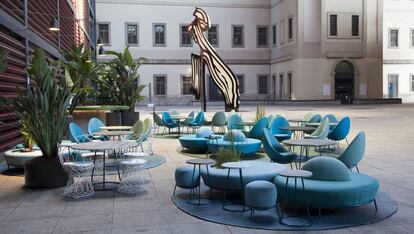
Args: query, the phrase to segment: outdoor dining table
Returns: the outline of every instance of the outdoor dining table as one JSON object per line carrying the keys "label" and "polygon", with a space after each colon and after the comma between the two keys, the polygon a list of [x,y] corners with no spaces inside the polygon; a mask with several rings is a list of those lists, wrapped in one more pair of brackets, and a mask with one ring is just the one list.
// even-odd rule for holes
{"label": "outdoor dining table", "polygon": [[[332,140],[318,139],[290,139],[282,141],[282,143],[290,147],[295,146],[300,146],[299,163],[299,170],[301,167],[302,157],[305,156],[305,160],[307,160],[309,156],[309,151],[310,147],[319,148],[326,147],[337,144],[337,142]],[[322,155],[322,150],[319,150],[320,155]]]}
{"label": "outdoor dining table", "polygon": [[180,129],[180,125],[181,127],[182,121],[183,121],[189,118],[191,118],[193,117],[189,117],[186,115],[179,114],[181,115],[171,115],[171,119],[172,119],[177,122],[178,134],[179,135],[181,134]]}
{"label": "outdoor dining table", "polygon": [[132,129],[132,126],[103,126],[99,128],[102,130],[113,131],[128,131]]}
{"label": "outdoor dining table", "polygon": [[[95,190],[107,190],[106,184],[119,184],[119,181],[106,181],[106,167],[109,167],[106,162],[106,158],[110,152],[113,152],[115,157],[114,156],[115,167],[117,168],[118,176],[119,180],[120,177],[119,169],[116,164],[116,159],[117,161],[116,154],[119,153],[129,151],[139,146],[138,142],[132,141],[91,141],[93,142],[81,143],[68,146],[74,150],[89,151],[94,152],[93,161],[95,165],[98,153],[103,153],[102,157],[103,163],[103,175],[102,173],[103,178],[101,182],[94,183],[94,186],[102,185],[102,189],[96,187]],[[94,171],[93,169],[91,177],[93,182]],[[101,154],[98,155],[101,156]],[[114,188],[109,188],[112,189]]]}
{"label": "outdoor dining table", "polygon": [[303,126],[288,126],[286,127],[280,127],[279,129],[283,130],[292,131],[293,133],[293,139],[299,139],[304,137],[304,132],[306,131],[310,131],[315,130],[315,127]]}
{"label": "outdoor dining table", "polygon": [[[317,122],[313,123],[307,123],[306,126],[317,127],[322,123],[320,122]],[[339,123],[336,122],[329,122],[329,126],[335,126]]]}
{"label": "outdoor dining table", "polygon": [[93,134],[95,136],[106,136],[113,140],[115,140],[117,138],[119,140],[121,140],[121,137],[127,135],[134,133],[131,131],[100,131]]}
{"label": "outdoor dining table", "polygon": [[298,124],[297,125],[298,127],[301,123],[305,123],[308,122],[302,119],[290,119],[287,121],[294,123]]}

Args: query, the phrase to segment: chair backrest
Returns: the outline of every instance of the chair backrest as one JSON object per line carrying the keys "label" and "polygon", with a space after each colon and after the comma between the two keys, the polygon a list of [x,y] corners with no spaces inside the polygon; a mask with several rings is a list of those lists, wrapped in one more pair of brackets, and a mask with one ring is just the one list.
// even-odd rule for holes
{"label": "chair backrest", "polygon": [[347,116],[346,116],[338,122],[338,123],[332,131],[328,134],[328,138],[332,140],[339,141],[345,139],[349,133],[350,129],[350,118]]}
{"label": "chair backrest", "polygon": [[348,169],[342,162],[335,158],[326,156],[319,156],[313,158],[309,160],[303,165],[302,170],[306,170],[312,172],[313,175],[308,179],[314,180],[329,181],[347,181],[351,180],[351,176]]}
{"label": "chair backrest", "polygon": [[168,124],[173,122],[173,121],[170,114],[167,112],[163,112],[162,117],[162,119],[165,125],[166,123]]}
{"label": "chair backrest", "polygon": [[91,141],[91,139],[85,135],[85,134],[81,128],[76,124],[72,122],[69,124],[69,128],[71,135],[71,136],[74,142],[81,143],[83,143]]}
{"label": "chair backrest", "polygon": [[144,124],[144,131],[145,133],[149,133],[152,129],[151,128],[153,127],[153,123],[152,119],[148,118],[146,118],[146,120],[145,118],[143,122]]}
{"label": "chair backrest", "polygon": [[275,117],[273,115],[269,115],[268,118],[268,126],[266,126],[270,129],[271,126]]}
{"label": "chair backrest", "polygon": [[203,123],[204,119],[204,112],[200,111],[202,112],[199,112],[192,122],[194,124],[201,125]]}
{"label": "chair backrest", "polygon": [[169,109],[169,114],[172,115],[179,115],[180,113],[180,112],[174,109],[170,110]]}
{"label": "chair backrest", "polygon": [[228,118],[227,122],[227,126],[229,130],[235,129],[236,130],[242,130],[243,128],[243,126],[241,125],[239,125],[243,123],[243,121],[239,114],[233,114]]}
{"label": "chair backrest", "polygon": [[155,112],[153,112],[153,119],[156,125],[159,126],[164,126],[164,124],[162,118]]}
{"label": "chair backrest", "polygon": [[319,125],[316,129],[311,135],[312,136],[317,137],[319,139],[323,139],[327,138],[327,137],[329,133],[329,121],[328,119],[324,119]]}
{"label": "chair backrest", "polygon": [[323,119],[327,118],[328,119],[330,123],[337,123],[338,121],[336,117],[332,114],[329,114],[325,115]]}
{"label": "chair backrest", "polygon": [[103,122],[100,119],[96,118],[92,118],[89,120],[88,127],[88,131],[90,135],[94,135],[93,134],[100,131],[101,129],[99,128],[105,126]]}
{"label": "chair backrest", "polygon": [[256,122],[252,129],[250,130],[249,134],[249,138],[261,139],[262,138],[264,129],[266,129],[268,125],[268,118],[265,116],[264,116]]}
{"label": "chair backrest", "polygon": [[133,126],[131,130],[132,131],[134,135],[138,135],[144,133],[145,128],[144,126],[144,122],[140,120],[136,122]]}
{"label": "chair backrest", "polygon": [[313,113],[309,112],[307,112],[304,116],[303,120],[305,121],[300,124],[301,126],[305,126],[307,122],[309,122],[314,115]]}
{"label": "chair backrest", "polygon": [[194,121],[195,111],[191,111],[188,115],[185,121],[185,124],[189,124],[193,122]]}
{"label": "chair backrest", "polygon": [[279,128],[283,127],[289,127],[289,123],[287,119],[281,116],[277,116],[273,121],[270,130],[272,134],[290,134],[291,132],[287,130],[283,130]]}
{"label": "chair backrest", "polygon": [[216,112],[213,117],[212,120],[212,126],[225,126],[227,121],[227,120],[226,116],[224,112]]}
{"label": "chair backrest", "polygon": [[[279,152],[287,152],[286,148],[282,145],[280,143],[273,135],[270,131],[269,129],[264,129],[263,132],[263,144],[266,151],[268,151],[267,150],[271,151],[273,150]],[[266,146],[268,149],[266,150]]]}
{"label": "chair backrest", "polygon": [[358,134],[352,141],[347,148],[338,158],[338,160],[339,160],[345,164],[348,168],[352,168],[356,166],[363,158],[365,153],[366,141],[366,136],[364,131],[358,133]]}
{"label": "chair backrest", "polygon": [[310,123],[316,123],[321,122],[322,118],[323,117],[319,114],[316,114],[312,116],[312,118],[307,122]]}

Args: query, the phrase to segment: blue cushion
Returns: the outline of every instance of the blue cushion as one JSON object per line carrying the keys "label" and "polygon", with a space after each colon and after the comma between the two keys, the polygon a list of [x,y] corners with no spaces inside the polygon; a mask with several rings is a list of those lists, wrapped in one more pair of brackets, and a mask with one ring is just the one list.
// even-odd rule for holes
{"label": "blue cushion", "polygon": [[207,145],[208,139],[195,137],[197,136],[193,134],[194,135],[185,135],[180,137],[179,140],[180,143],[183,148],[186,148],[191,150],[194,151],[206,152],[208,148],[207,149]]}
{"label": "blue cushion", "polygon": [[204,138],[213,134],[213,131],[208,127],[200,127],[197,132],[196,137],[199,138]]}
{"label": "blue cushion", "polygon": [[275,185],[268,181],[259,180],[251,182],[245,186],[245,201],[246,205],[247,205],[254,208],[270,208],[276,205],[277,195],[277,191]]}
{"label": "blue cushion", "polygon": [[[253,154],[259,150],[262,143],[260,140],[249,138],[245,138],[247,139],[243,142],[234,142],[234,145],[237,151],[240,152],[245,155]],[[222,139],[218,139],[217,141],[208,141],[208,143],[207,143],[209,151],[214,153],[218,152],[222,148],[229,148],[232,146],[230,141],[226,141],[223,137]]]}
{"label": "blue cushion", "polygon": [[335,181],[348,181],[351,179],[349,169],[340,161],[334,158],[325,156],[321,156],[313,158],[308,161],[303,165],[302,170],[312,171],[313,175],[310,179],[314,180]]}
{"label": "blue cushion", "polygon": [[[183,166],[177,167],[175,171],[175,178],[176,186],[177,186],[181,188],[194,188],[198,186],[199,184],[199,179],[200,177],[198,169],[194,170],[194,167],[189,165],[185,165]],[[194,172],[194,176],[193,178],[193,174]]]}
{"label": "blue cushion", "polygon": [[223,140],[227,141],[231,141],[231,140],[235,142],[244,142],[246,141],[246,137],[242,131],[238,130],[231,130],[225,134],[223,138]]}

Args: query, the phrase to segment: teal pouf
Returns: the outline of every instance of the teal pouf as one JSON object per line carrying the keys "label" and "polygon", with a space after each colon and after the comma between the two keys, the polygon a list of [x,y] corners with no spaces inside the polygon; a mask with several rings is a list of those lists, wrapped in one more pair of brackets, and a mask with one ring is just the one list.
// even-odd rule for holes
{"label": "teal pouf", "polygon": [[245,186],[245,204],[251,208],[251,216],[255,209],[262,210],[268,209],[272,208],[276,206],[277,197],[277,193],[276,186],[272,183],[268,181],[261,180],[257,180],[249,183]]}
{"label": "teal pouf", "polygon": [[176,168],[175,173],[175,178],[176,186],[182,188],[188,189],[192,189],[199,186],[200,177],[199,172],[197,168],[194,172],[194,179],[193,176],[193,171],[194,167],[189,165],[186,165]]}

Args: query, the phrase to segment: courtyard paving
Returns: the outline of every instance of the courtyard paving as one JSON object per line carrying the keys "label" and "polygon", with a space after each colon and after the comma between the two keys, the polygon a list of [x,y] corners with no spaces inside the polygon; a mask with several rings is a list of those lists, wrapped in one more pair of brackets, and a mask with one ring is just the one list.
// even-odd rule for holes
{"label": "courtyard paving", "polygon": [[[266,231],[247,229],[217,224],[203,221],[186,214],[175,207],[170,198],[174,185],[174,171],[177,166],[184,164],[189,157],[184,156],[175,152],[179,144],[178,139],[154,139],[154,151],[167,157],[167,163],[156,168],[150,170],[151,181],[148,192],[134,196],[125,196],[113,191],[97,192],[94,197],[77,200],[62,197],[63,188],[40,190],[24,188],[24,177],[0,174],[0,233],[59,233],[72,232],[95,233],[252,233],[269,233]],[[393,217],[378,223],[364,226],[314,233],[414,233],[414,124],[414,105],[372,105],[350,106],[285,106],[266,106],[266,114],[281,114],[289,118],[301,118],[307,112],[326,114],[331,113],[341,117],[347,115],[351,117],[351,131],[349,139],[353,138],[359,131],[365,131],[367,135],[367,145],[366,156],[359,167],[362,172],[378,178],[381,184],[380,189],[390,194],[393,199],[399,203],[399,210]],[[254,118],[256,106],[243,106],[241,114],[244,119]],[[186,113],[199,107],[176,107],[180,111]],[[140,109],[143,118],[150,116],[150,111]],[[220,108],[212,107],[206,115],[211,115]],[[173,107],[157,108],[157,111],[172,109]]]}

